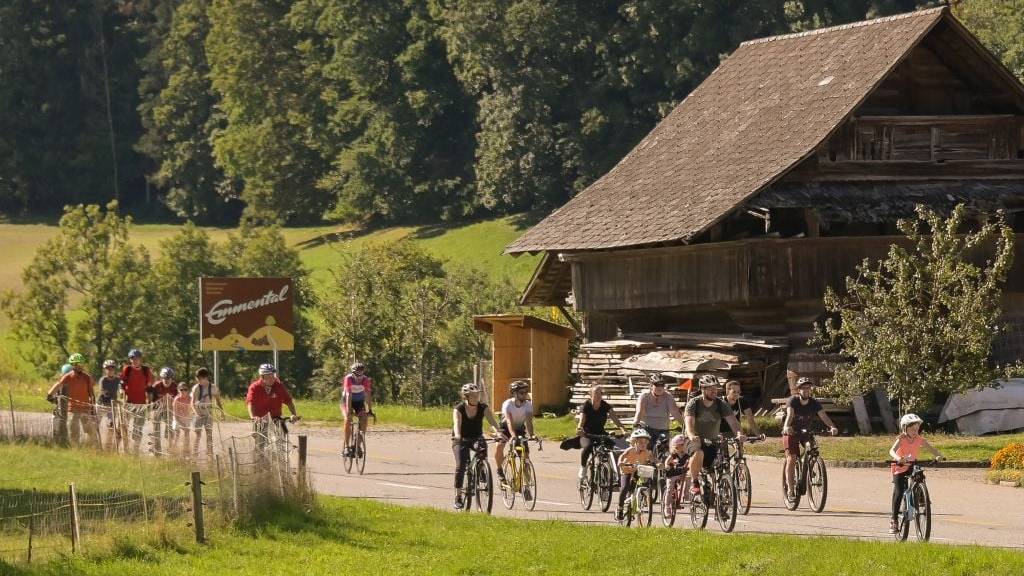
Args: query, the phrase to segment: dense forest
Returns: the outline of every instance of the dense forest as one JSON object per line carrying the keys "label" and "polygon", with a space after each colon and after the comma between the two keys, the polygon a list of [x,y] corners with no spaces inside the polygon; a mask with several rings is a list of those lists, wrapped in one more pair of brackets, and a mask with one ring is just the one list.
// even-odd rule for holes
{"label": "dense forest", "polygon": [[[0,214],[17,217],[58,215],[63,204],[117,202],[131,213],[148,218],[187,218],[204,223],[266,222],[307,223],[326,219],[383,223],[436,221],[557,207],[612,166],[743,40],[903,12],[946,2],[918,0],[5,0],[0,7]],[[1024,0],[965,0],[953,3],[956,15],[1019,76],[1024,78]]]}

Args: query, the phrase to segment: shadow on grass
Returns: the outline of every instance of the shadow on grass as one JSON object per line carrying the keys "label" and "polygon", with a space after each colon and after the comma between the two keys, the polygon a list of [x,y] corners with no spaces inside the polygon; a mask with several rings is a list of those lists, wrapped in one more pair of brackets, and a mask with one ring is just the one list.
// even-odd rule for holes
{"label": "shadow on grass", "polygon": [[266,502],[254,510],[248,518],[239,521],[237,528],[240,532],[254,538],[273,539],[276,532],[293,536],[300,536],[307,541],[317,539],[329,542],[343,542],[347,545],[370,551],[374,551],[387,549],[391,535],[371,528],[366,524],[360,525],[346,518],[333,516],[328,518],[324,510],[314,507],[310,508],[299,504],[277,500]]}
{"label": "shadow on grass", "polygon": [[339,232],[332,232],[319,235],[303,241],[296,244],[296,248],[300,250],[307,250],[330,244],[354,240],[366,236],[384,228],[372,226],[367,226],[361,228]]}

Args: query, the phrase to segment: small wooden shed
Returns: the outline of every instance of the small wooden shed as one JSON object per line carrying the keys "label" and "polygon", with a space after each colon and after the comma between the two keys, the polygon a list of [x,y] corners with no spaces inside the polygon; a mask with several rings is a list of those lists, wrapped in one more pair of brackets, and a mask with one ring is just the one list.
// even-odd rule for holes
{"label": "small wooden shed", "polygon": [[474,325],[476,329],[493,334],[493,377],[490,389],[485,391],[490,404],[496,411],[504,400],[509,397],[508,386],[513,380],[522,379],[531,382],[531,397],[536,410],[547,409],[557,410],[565,407],[569,399],[568,377],[569,373],[569,341],[576,336],[575,330],[528,315],[501,314],[474,316]]}

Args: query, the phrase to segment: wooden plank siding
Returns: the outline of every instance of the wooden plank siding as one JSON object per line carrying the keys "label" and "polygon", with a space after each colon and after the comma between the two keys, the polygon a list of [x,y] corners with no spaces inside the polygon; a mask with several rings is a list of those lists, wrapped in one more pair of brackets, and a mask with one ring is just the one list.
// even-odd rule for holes
{"label": "wooden plank siding", "polygon": [[[584,311],[617,311],[687,306],[744,306],[821,298],[826,286],[842,287],[847,276],[855,274],[856,267],[865,258],[877,259],[884,256],[893,243],[908,244],[903,236],[857,237],[743,240],[721,243],[610,252],[570,253],[560,257],[571,264],[576,309]],[[1007,291],[1024,293],[1024,234],[1016,234],[1016,263],[1008,283]]]}

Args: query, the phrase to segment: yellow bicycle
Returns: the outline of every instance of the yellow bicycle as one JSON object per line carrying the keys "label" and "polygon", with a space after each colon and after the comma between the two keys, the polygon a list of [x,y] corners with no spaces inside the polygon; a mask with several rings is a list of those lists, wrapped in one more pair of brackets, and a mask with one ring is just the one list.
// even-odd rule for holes
{"label": "yellow bicycle", "polygon": [[[517,436],[509,441],[506,450],[506,456],[502,468],[504,475],[504,479],[501,484],[502,499],[506,509],[512,509],[514,505],[517,494],[521,494],[527,509],[531,511],[535,509],[537,494],[537,486],[535,470],[529,457],[528,444],[528,438],[521,436]],[[539,438],[535,440],[542,451],[542,442]]]}

